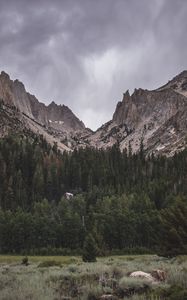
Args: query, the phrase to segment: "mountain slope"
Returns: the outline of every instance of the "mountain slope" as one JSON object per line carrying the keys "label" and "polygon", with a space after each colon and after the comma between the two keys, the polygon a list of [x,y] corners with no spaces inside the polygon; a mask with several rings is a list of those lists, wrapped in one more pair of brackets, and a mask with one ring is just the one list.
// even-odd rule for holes
{"label": "mountain slope", "polygon": [[[0,77],[0,97],[3,101],[5,105],[14,106],[27,119],[26,124],[30,129],[46,136],[47,140],[50,142],[52,136],[62,143],[66,144],[66,149],[72,149],[81,143],[82,137],[86,135],[92,131],[87,129],[82,121],[79,120],[67,106],[63,105],[58,105],[53,102],[47,106],[39,101],[36,97],[28,93],[25,89],[24,85],[20,81],[16,80],[14,81],[10,79],[9,75],[4,72],[1,72]],[[79,141],[77,142],[77,136],[79,136]]]}
{"label": "mountain slope", "polygon": [[179,93],[185,96],[187,96],[187,71],[185,70],[175,77],[165,85],[159,88],[158,90],[161,91],[165,90],[169,88],[174,90]]}
{"label": "mountain slope", "polygon": [[162,153],[167,155],[171,155],[185,148],[186,144],[187,116],[187,99],[186,95],[187,87],[187,71],[184,71],[173,79],[166,85],[156,90],[151,91],[140,89],[135,89],[134,93],[131,96],[128,91],[123,95],[122,101],[118,103],[112,119],[97,130],[94,134],[89,137],[90,144],[100,148],[106,148],[111,146],[117,142],[122,150],[131,148],[133,152],[137,152],[139,150],[142,142],[147,153]]}
{"label": "mountain slope", "polygon": [[[28,93],[22,83],[17,80],[12,81],[7,73],[2,72],[0,76],[0,97],[3,101],[7,116],[8,121],[6,121],[5,114],[1,119],[0,135],[3,136],[7,130],[4,129],[3,122],[10,125],[7,127],[12,130],[16,130],[15,113],[16,115],[17,124],[21,123],[22,128],[30,130],[37,134],[42,134],[50,144],[56,142],[61,150],[66,150],[70,151],[76,148],[88,146],[99,148],[106,148],[118,144],[121,150],[127,149],[136,152],[143,146],[147,154],[153,153],[158,154],[163,154],[170,156],[186,147],[187,125],[187,71],[183,71],[165,85],[155,90],[135,89],[131,96],[128,91],[124,93],[122,101],[118,102],[116,109],[111,120],[103,125],[95,132],[85,127],[84,123],[78,119],[68,107],[64,105],[58,105],[53,102],[47,106],[39,101],[36,97]],[[11,126],[11,121],[10,113],[12,114],[12,129]],[[14,112],[10,112],[11,108]]]}
{"label": "mountain slope", "polygon": [[13,106],[0,102],[0,138],[4,137],[9,134],[23,134],[27,136],[31,135],[33,133],[37,135],[43,135],[43,136],[52,146],[56,143],[58,147],[58,149],[62,151],[67,150],[65,151],[70,151],[71,149],[69,148],[57,138],[52,135],[46,130],[45,126],[43,126],[37,122],[26,115],[22,113]]}

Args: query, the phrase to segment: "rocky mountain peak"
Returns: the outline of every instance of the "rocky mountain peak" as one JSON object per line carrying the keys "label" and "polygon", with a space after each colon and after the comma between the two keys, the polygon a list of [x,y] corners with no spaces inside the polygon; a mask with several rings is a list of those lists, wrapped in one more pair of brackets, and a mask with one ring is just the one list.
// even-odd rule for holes
{"label": "rocky mountain peak", "polygon": [[126,101],[127,100],[128,101],[130,97],[130,94],[128,89],[124,94],[123,92],[123,100],[121,101]]}
{"label": "rocky mountain peak", "polygon": [[25,87],[23,83],[17,79],[15,81],[14,79],[14,84],[17,88],[22,89],[25,93]]}
{"label": "rocky mountain peak", "polygon": [[57,107],[57,104],[53,101],[47,106],[50,107]]}
{"label": "rocky mountain peak", "polygon": [[68,131],[78,131],[85,130],[85,126],[83,122],[78,119],[73,113],[69,107],[65,105],[57,105],[53,100],[47,107],[47,111],[48,117],[50,124],[50,126],[54,126],[56,129],[63,128]]}
{"label": "rocky mountain peak", "polygon": [[18,117],[25,126],[36,133],[44,135],[49,143],[57,142],[60,149],[72,150],[77,147],[91,146],[101,148],[107,148],[117,143],[121,150],[128,149],[130,144],[133,152],[139,151],[141,142],[143,141],[145,151],[148,153],[162,153],[167,155],[171,155],[185,148],[186,144],[187,120],[187,71],[183,71],[163,86],[155,90],[150,91],[145,89],[138,88],[130,95],[128,89],[123,95],[122,100],[118,102],[112,119],[103,125],[94,133],[85,127],[84,123],[76,117],[69,107],[63,104],[58,105],[53,100],[49,105],[39,102],[37,98],[26,91],[24,85],[18,80],[12,81],[7,73],[1,71],[0,78],[0,99],[3,99],[7,107],[11,109],[12,105],[17,108]]}
{"label": "rocky mountain peak", "polygon": [[[79,132],[79,135],[88,133],[83,122],[78,119],[71,110],[67,106],[63,105],[59,105],[52,101],[48,106],[38,100],[35,96],[28,93],[25,89],[24,84],[17,79],[13,81],[10,78],[8,74],[2,71],[0,75],[0,99],[3,99],[4,103],[9,105],[14,106],[26,117],[28,117],[27,121],[27,125],[30,126],[31,124],[30,120],[34,121],[37,125],[37,130],[39,134],[40,130],[43,127],[47,131],[52,135],[62,140],[67,140],[69,146],[69,136],[71,136],[71,140],[73,140],[75,135]],[[32,130],[34,128],[32,123]],[[41,127],[38,127],[39,124]],[[42,133],[43,135],[43,128]]]}
{"label": "rocky mountain peak", "polygon": [[187,71],[183,71],[165,85],[155,90],[150,91],[139,88],[134,90],[131,96],[128,90],[123,94],[123,99],[117,105],[112,120],[108,122],[98,129],[96,133],[91,136],[90,141],[92,145],[96,144],[99,147],[106,148],[118,143],[121,149],[128,149],[131,144],[132,151],[135,152],[139,150],[142,140],[147,153],[163,153],[167,155],[171,155],[178,151],[182,150],[186,145],[187,117]]}
{"label": "rocky mountain peak", "polygon": [[121,102],[118,102],[116,109],[113,116],[113,121],[117,123],[118,125],[122,124],[126,124],[127,126],[132,128],[134,127],[138,117],[137,112],[137,110],[135,104],[133,103],[133,99],[130,95],[128,90],[123,94],[123,98]]}
{"label": "rocky mountain peak", "polygon": [[10,78],[8,74],[4,71],[2,71],[0,75],[1,81],[2,79],[6,80],[10,80]]}
{"label": "rocky mountain peak", "polygon": [[182,71],[179,75],[183,77],[187,78],[187,70],[183,70],[185,71]]}
{"label": "rocky mountain peak", "polygon": [[158,91],[162,91],[167,89],[171,89],[182,95],[187,96],[187,70],[185,70],[181,72],[181,73],[176,76],[166,84],[158,89]]}

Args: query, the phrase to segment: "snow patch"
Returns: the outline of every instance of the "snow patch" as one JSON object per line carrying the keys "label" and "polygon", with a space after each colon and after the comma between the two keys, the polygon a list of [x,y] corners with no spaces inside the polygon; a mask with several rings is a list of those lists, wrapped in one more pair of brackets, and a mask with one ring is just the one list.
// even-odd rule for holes
{"label": "snow patch", "polygon": [[159,151],[165,148],[165,145],[160,145],[155,149],[158,151]]}
{"label": "snow patch", "polygon": [[62,121],[55,121],[49,120],[49,123],[53,123],[61,125],[65,123]]}
{"label": "snow patch", "polygon": [[169,131],[170,133],[171,134],[175,134],[175,129],[173,128]]}

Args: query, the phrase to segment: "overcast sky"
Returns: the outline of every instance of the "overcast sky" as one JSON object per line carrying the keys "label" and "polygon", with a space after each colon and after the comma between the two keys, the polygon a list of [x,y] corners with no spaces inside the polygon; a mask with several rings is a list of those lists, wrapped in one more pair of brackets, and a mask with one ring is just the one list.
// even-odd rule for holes
{"label": "overcast sky", "polygon": [[29,92],[36,95],[39,100],[48,104],[53,100],[57,103],[68,105],[72,110],[88,127],[95,129],[112,118],[117,102],[121,100],[123,92],[129,89],[132,93],[134,89],[139,87],[153,89],[163,84],[183,70],[187,68],[187,0],[4,0],[0,0],[0,69],[6,71],[14,79],[18,78],[22,81]]}

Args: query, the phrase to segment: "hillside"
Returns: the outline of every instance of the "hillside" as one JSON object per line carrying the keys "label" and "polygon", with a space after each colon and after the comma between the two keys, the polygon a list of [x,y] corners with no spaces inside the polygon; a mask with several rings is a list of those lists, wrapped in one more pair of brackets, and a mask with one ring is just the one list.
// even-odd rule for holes
{"label": "hillside", "polygon": [[67,106],[63,105],[58,105],[53,102],[47,106],[43,103],[38,101],[36,97],[28,93],[25,89],[24,85],[18,80],[11,80],[8,74],[3,71],[0,75],[0,98],[5,105],[5,110],[7,106],[14,108],[15,107],[18,112],[17,117],[20,122],[24,119],[24,124],[27,128],[36,133],[44,135],[49,143],[57,142],[58,146],[60,150],[70,150],[77,146],[77,144],[81,144],[82,138],[86,135],[92,131],[87,129],[86,128],[82,121],[79,120]]}
{"label": "hillside", "polygon": [[99,148],[107,148],[117,143],[120,147],[121,150],[131,148],[133,152],[137,152],[140,148],[142,142],[147,154],[153,153],[158,154],[163,154],[170,156],[179,151],[183,150],[186,146],[187,114],[187,96],[186,92],[187,80],[187,71],[184,71],[173,79],[166,85],[161,88],[151,91],[140,89],[135,89],[134,93],[131,96],[128,91],[123,95],[123,99],[117,105],[112,120],[102,126],[89,138],[90,144]]}
{"label": "hillside", "polygon": [[[36,97],[26,92],[24,85],[17,80],[11,80],[8,74],[2,72],[0,76],[0,97],[3,101],[5,110],[9,107],[9,115],[11,107],[16,109],[12,115],[16,112],[17,124],[24,123],[24,127],[38,134],[42,134],[50,144],[56,142],[60,150],[65,150],[70,151],[76,148],[90,146],[96,148],[107,148],[117,144],[121,150],[129,149],[134,153],[140,150],[142,145],[147,155],[152,153],[170,156],[177,152],[184,150],[186,146],[187,114],[187,71],[183,71],[165,85],[153,91],[137,89],[130,95],[128,91],[124,93],[122,101],[118,102],[116,109],[111,120],[104,124],[95,133],[85,127],[84,123],[78,119],[68,107],[64,105],[58,105],[53,102],[47,106],[43,103],[38,101]],[[16,129],[15,120],[12,119],[12,131]],[[3,128],[0,133],[2,136],[5,133]],[[4,115],[3,120],[6,120]]]}

